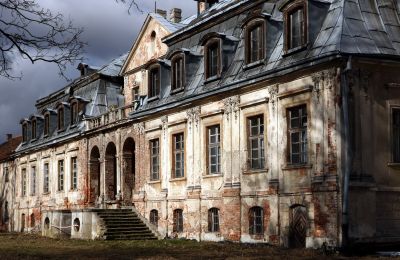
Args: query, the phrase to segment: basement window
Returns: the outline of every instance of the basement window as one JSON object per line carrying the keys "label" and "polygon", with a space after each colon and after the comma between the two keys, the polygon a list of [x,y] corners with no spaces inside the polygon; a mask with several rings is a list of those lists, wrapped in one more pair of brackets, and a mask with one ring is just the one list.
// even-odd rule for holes
{"label": "basement window", "polygon": [[208,231],[211,232],[219,232],[219,209],[217,208],[210,208],[208,212]]}
{"label": "basement window", "polygon": [[249,234],[254,235],[259,235],[263,234],[264,230],[263,223],[263,209],[260,207],[252,207],[249,211]]}
{"label": "basement window", "polygon": [[154,209],[150,211],[150,223],[157,227],[158,225],[158,211]]}
{"label": "basement window", "polygon": [[183,210],[181,209],[175,209],[173,212],[173,232],[183,232]]}

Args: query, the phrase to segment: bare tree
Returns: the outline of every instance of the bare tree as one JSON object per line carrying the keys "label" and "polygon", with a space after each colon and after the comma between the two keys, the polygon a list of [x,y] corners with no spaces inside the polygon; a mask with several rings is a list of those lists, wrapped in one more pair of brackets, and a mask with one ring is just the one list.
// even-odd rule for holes
{"label": "bare tree", "polygon": [[134,0],[115,0],[116,2],[120,2],[126,4],[128,4],[128,12],[131,13],[129,12],[133,9],[131,8],[136,8],[139,12],[143,14],[144,12],[139,6],[137,2]]}
{"label": "bare tree", "polygon": [[42,61],[56,64],[58,66],[60,75],[65,76],[64,72],[67,64],[73,64],[81,59],[81,55],[86,44],[80,40],[83,29],[74,27],[70,20],[65,20],[62,14],[52,12],[39,6],[35,0],[0,0],[0,77],[4,77],[12,79],[21,77],[22,73],[16,76],[13,70],[13,62],[17,56],[27,59],[34,63],[38,61]]}

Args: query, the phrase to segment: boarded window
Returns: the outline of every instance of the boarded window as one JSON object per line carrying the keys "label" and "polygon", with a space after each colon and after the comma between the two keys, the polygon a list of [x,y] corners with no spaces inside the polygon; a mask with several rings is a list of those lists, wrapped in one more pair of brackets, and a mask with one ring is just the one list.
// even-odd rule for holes
{"label": "boarded window", "polygon": [[249,211],[249,234],[254,235],[258,235],[263,234],[264,230],[263,223],[263,209],[260,207],[252,207]]}
{"label": "boarded window", "polygon": [[48,193],[49,191],[49,164],[47,163],[44,164],[43,173],[43,180],[44,178],[43,187],[43,191],[44,193]]}
{"label": "boarded window", "polygon": [[71,160],[71,189],[73,190],[77,190],[78,186],[78,172],[77,157],[72,157]]}
{"label": "boarded window", "polygon": [[207,128],[207,159],[208,161],[207,166],[208,170],[208,174],[217,174],[221,172],[221,156],[220,135],[220,126],[218,125],[214,125],[216,126],[211,126]]}
{"label": "boarded window", "polygon": [[64,162],[63,160],[59,160],[58,163],[58,191],[63,191],[64,189]]}
{"label": "boarded window", "polygon": [[181,133],[173,135],[173,153],[174,161],[173,163],[174,169],[173,168],[174,178],[183,178],[184,176],[185,155],[184,152],[184,133]]}
{"label": "boarded window", "polygon": [[154,225],[154,226],[158,226],[158,211],[154,209],[150,211],[150,223]]}
{"label": "boarded window", "polygon": [[398,163],[400,163],[400,108],[397,108],[392,110],[392,140],[393,158],[393,162]]}
{"label": "boarded window", "polygon": [[211,232],[219,232],[219,209],[217,208],[210,208],[208,212],[208,231]]}
{"label": "boarded window", "polygon": [[183,232],[183,213],[182,209],[175,209],[173,213],[173,232]]}
{"label": "boarded window", "polygon": [[248,144],[249,142],[248,156],[250,164],[250,169],[264,169],[265,165],[265,157],[264,146],[265,148],[264,139],[264,116],[262,115],[252,117],[248,118]]}
{"label": "boarded window", "polygon": [[307,152],[308,143],[307,136],[307,109],[306,105],[302,105],[288,109],[288,117],[289,123],[288,121],[289,128],[288,126],[289,149],[289,160],[290,164],[306,164],[308,159]]}
{"label": "boarded window", "polygon": [[152,181],[159,180],[160,162],[160,152],[159,139],[155,139],[150,141],[150,152],[151,162],[150,160],[151,167],[150,165],[151,170],[151,174],[150,178]]}

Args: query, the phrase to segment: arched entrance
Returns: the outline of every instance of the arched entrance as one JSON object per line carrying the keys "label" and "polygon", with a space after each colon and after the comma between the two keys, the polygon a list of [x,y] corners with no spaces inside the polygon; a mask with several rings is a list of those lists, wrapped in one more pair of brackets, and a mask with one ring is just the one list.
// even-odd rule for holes
{"label": "arched entrance", "polygon": [[305,206],[301,205],[295,205],[290,208],[290,225],[289,242],[289,246],[292,248],[305,248],[306,244],[307,229],[308,223],[307,211]]}
{"label": "arched entrance", "polygon": [[97,146],[94,146],[91,151],[90,156],[90,163],[89,161],[90,167],[90,176],[89,180],[90,182],[89,199],[89,203],[93,205],[96,201],[96,200],[100,195],[100,154],[99,150]]}
{"label": "arched entrance", "polygon": [[21,216],[21,232],[24,232],[25,228],[25,216],[24,212]]}
{"label": "arched entrance", "polygon": [[123,199],[125,204],[129,205],[131,204],[132,194],[132,190],[134,189],[135,183],[135,143],[133,139],[132,138],[128,138],[125,142],[123,146]]}
{"label": "arched entrance", "polygon": [[111,142],[107,146],[106,150],[105,163],[105,188],[106,200],[115,200],[117,192],[117,165],[116,152],[116,148],[115,144]]}

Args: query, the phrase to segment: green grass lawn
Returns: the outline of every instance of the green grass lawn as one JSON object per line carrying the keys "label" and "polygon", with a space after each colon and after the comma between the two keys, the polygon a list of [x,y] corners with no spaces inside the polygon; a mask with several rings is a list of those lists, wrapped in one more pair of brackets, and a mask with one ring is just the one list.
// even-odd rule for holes
{"label": "green grass lawn", "polygon": [[292,250],[274,247],[263,244],[218,243],[181,240],[137,241],[94,241],[59,239],[51,239],[33,235],[11,234],[0,234],[0,259],[111,259],[191,259],[333,259],[331,258],[340,259],[344,257],[336,256],[326,257],[314,250]]}

